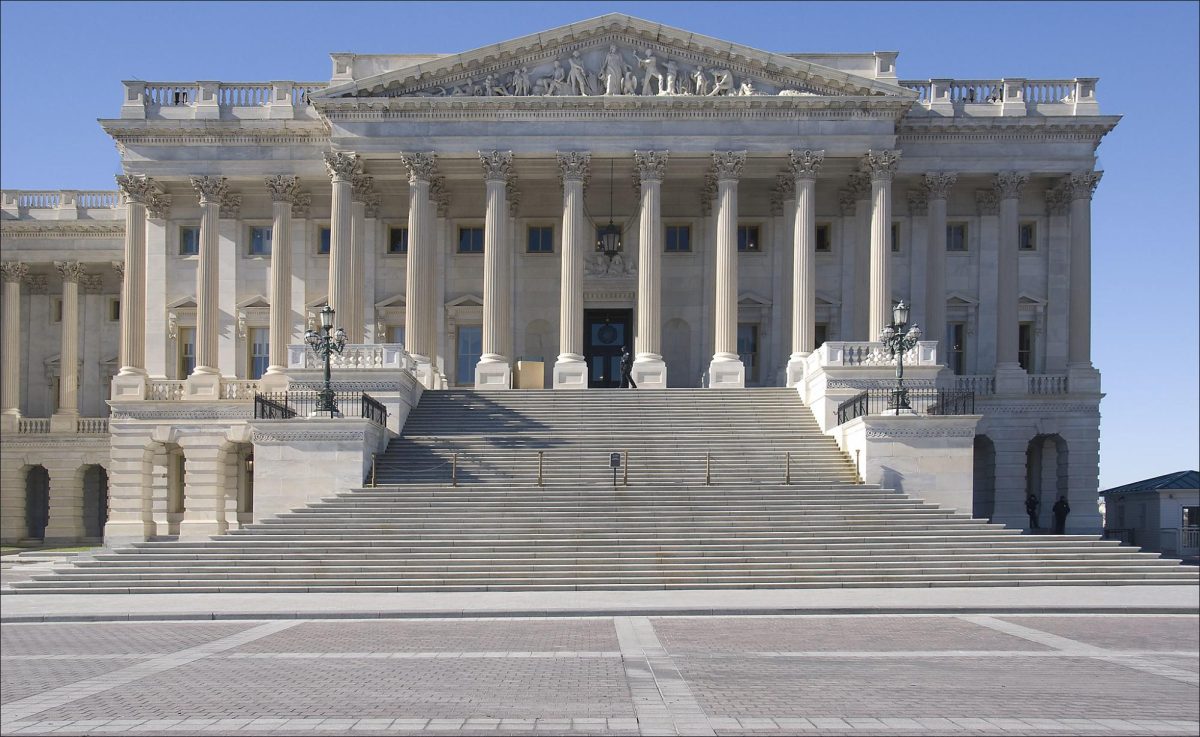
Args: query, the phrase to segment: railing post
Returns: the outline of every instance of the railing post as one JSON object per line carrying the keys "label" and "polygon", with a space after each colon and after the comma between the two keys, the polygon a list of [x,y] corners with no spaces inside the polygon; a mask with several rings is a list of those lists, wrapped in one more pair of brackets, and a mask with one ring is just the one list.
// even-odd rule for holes
{"label": "railing post", "polygon": [[457,486],[457,452],[452,453],[452,486]]}
{"label": "railing post", "polygon": [[711,453],[706,453],[705,485],[707,486],[711,485]]}
{"label": "railing post", "polygon": [[624,453],[623,481],[623,485],[628,487],[629,475],[629,452],[627,449]]}
{"label": "railing post", "polygon": [[544,451],[538,450],[538,466],[537,485],[540,487],[544,485],[543,467],[544,459]]}
{"label": "railing post", "polygon": [[377,453],[372,452],[372,456],[371,477],[371,487],[376,489],[377,485],[376,478],[376,473]]}

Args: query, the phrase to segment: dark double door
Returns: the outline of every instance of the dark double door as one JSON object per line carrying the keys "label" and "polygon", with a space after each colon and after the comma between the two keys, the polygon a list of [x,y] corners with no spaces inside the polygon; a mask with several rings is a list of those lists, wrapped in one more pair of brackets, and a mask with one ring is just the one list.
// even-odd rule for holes
{"label": "dark double door", "polygon": [[632,338],[632,327],[633,311],[629,309],[604,310],[598,309],[589,309],[584,311],[584,354],[588,367],[588,388],[619,388],[621,378],[620,361],[623,347],[627,346],[633,352]]}

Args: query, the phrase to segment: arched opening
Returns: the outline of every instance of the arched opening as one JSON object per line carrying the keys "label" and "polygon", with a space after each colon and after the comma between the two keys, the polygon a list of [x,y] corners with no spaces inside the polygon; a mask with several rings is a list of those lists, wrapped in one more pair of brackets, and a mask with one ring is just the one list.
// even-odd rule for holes
{"label": "arched opening", "polygon": [[1042,434],[1034,437],[1027,446],[1026,491],[1037,499],[1040,504],[1037,520],[1040,529],[1053,529],[1053,506],[1059,498],[1068,496],[1068,453],[1066,441],[1059,434]]}
{"label": "arched opening", "polygon": [[166,447],[167,458],[166,479],[166,509],[167,535],[178,535],[180,524],[183,518],[185,509],[185,457],[182,447],[169,443]]}
{"label": "arched opening", "polygon": [[27,537],[33,539],[44,539],[46,529],[49,519],[49,475],[46,469],[40,465],[34,465],[27,470],[25,482],[25,524]]}
{"label": "arched opening", "polygon": [[83,478],[83,509],[84,535],[88,538],[101,538],[103,534],[103,529],[108,517],[108,478],[106,470],[100,465],[91,465],[86,468]]}
{"label": "arched opening", "polygon": [[994,443],[985,435],[977,435],[974,440],[973,467],[973,517],[990,520],[994,517],[995,505],[995,450]]}

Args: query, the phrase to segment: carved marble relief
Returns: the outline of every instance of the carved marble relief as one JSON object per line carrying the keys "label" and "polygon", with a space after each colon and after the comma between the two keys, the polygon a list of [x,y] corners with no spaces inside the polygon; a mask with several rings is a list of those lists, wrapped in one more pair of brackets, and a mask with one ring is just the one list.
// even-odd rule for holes
{"label": "carved marble relief", "polygon": [[533,64],[520,64],[508,70],[484,72],[463,81],[392,94],[414,97],[541,96],[762,96],[771,95],[814,96],[819,93],[799,88],[782,88],[767,82],[739,76],[727,68],[706,68],[703,64],[687,62],[656,50],[628,48],[615,43],[577,51]]}

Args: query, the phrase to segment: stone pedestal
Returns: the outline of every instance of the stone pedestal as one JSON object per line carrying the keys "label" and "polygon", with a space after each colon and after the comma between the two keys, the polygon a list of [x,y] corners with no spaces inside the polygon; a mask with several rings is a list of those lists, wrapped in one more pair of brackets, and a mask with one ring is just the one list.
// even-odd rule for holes
{"label": "stone pedestal", "polygon": [[793,387],[803,382],[809,354],[793,354],[789,359],[786,370],[786,386]]}
{"label": "stone pedestal", "polygon": [[709,378],[708,383],[709,388],[745,388],[745,366],[738,358],[731,359],[719,357],[714,357],[710,364],[708,374]]}
{"label": "stone pedestal", "polygon": [[995,375],[995,394],[1023,394],[1027,392],[1028,380],[1028,373],[1017,364],[1001,364],[996,366]]}
{"label": "stone pedestal", "polygon": [[50,431],[53,433],[76,433],[78,422],[79,417],[78,413],[56,413],[50,417]]}
{"label": "stone pedestal", "polygon": [[145,399],[148,382],[148,378],[145,374],[132,373],[114,376],[111,385],[111,399],[116,401],[139,400]]}
{"label": "stone pedestal", "polygon": [[565,358],[561,356],[555,362],[553,374],[553,389],[588,389],[587,364],[581,358],[577,359]]}
{"label": "stone pedestal", "polygon": [[220,399],[220,385],[221,377],[219,373],[203,373],[195,372],[187,377],[184,387],[184,400],[214,401]]}
{"label": "stone pedestal", "polygon": [[507,389],[512,387],[512,368],[509,363],[502,361],[487,361],[481,360],[475,367],[475,388],[480,389]]}
{"label": "stone pedestal", "polygon": [[631,373],[633,379],[639,389],[667,389],[667,375],[666,364],[661,358],[639,357],[634,361]]}

